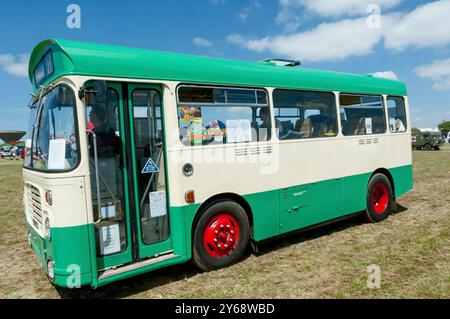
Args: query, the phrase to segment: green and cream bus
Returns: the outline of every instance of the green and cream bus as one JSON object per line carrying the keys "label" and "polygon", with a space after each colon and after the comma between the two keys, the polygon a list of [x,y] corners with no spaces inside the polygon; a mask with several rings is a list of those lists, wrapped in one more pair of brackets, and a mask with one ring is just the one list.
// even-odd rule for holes
{"label": "green and cream bus", "polygon": [[34,91],[29,107],[31,113],[24,162],[24,204],[30,244],[37,254],[50,281],[57,286],[70,287],[88,285],[95,287],[171,265],[192,261],[203,270],[212,270],[239,261],[249,243],[255,244],[274,237],[362,213],[372,222],[384,220],[395,208],[396,199],[412,189],[412,165],[410,123],[406,88],[403,83],[371,76],[336,73],[297,67],[295,62],[282,63],[278,60],[245,62],[63,40],[45,40],[36,46],[30,58],[29,75]]}

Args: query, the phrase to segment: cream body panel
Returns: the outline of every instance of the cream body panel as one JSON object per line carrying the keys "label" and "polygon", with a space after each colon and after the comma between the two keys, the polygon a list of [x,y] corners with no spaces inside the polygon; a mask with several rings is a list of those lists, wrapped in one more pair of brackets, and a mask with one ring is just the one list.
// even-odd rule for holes
{"label": "cream body panel", "polygon": [[[24,201],[25,213],[28,223],[43,237],[43,229],[36,227],[31,218],[32,214],[30,210],[30,199],[27,193],[27,189],[28,185],[32,185],[38,189],[40,194],[40,201],[42,206],[43,222],[48,216],[51,228],[62,227],[68,227],[89,224],[89,220],[86,207],[86,190],[83,177],[61,178],[50,178],[39,176],[27,170],[24,171],[25,189]],[[45,191],[51,191],[52,197],[52,205],[48,204],[45,199]]]}

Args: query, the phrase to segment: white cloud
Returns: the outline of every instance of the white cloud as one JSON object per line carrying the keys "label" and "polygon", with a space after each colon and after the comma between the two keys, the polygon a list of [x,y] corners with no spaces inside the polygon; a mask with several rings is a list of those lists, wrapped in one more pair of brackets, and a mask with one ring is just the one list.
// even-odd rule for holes
{"label": "white cloud", "polygon": [[429,79],[434,81],[433,88],[437,90],[444,91],[450,90],[450,59],[446,59],[442,60],[436,60],[430,64],[420,66],[415,69],[415,73],[420,77]]}
{"label": "white cloud", "polygon": [[244,8],[236,15],[238,19],[242,21],[242,22],[246,22],[249,16],[254,13],[254,11],[262,7],[261,3],[257,0],[252,0],[250,4],[246,7]]}
{"label": "white cloud", "polygon": [[200,37],[195,37],[192,42],[196,45],[202,47],[209,47],[213,44],[208,40]]}
{"label": "white cloud", "polygon": [[268,51],[278,56],[280,55],[290,58],[310,61],[312,62],[343,59],[352,56],[359,56],[371,53],[373,48],[381,39],[382,34],[380,29],[371,29],[366,26],[366,18],[361,18],[352,20],[348,19],[333,23],[324,23],[309,31],[288,35],[282,35],[257,39],[250,39],[240,35],[234,34],[227,36],[227,41],[244,47],[250,50],[259,52]]}
{"label": "white cloud", "polygon": [[387,27],[384,27],[385,47],[392,50],[401,51],[409,47],[423,48],[437,46],[444,46],[450,43],[450,0],[443,0],[429,3],[418,7],[414,10],[402,16],[397,15],[395,18],[388,19]]}
{"label": "white cloud", "polygon": [[11,54],[3,54],[5,55],[0,54],[0,64],[2,64],[13,63],[14,61],[14,56]]}
{"label": "white cloud", "polygon": [[375,77],[390,79],[393,80],[399,80],[398,76],[392,71],[387,71],[383,72],[376,72],[371,74]]}
{"label": "white cloud", "polygon": [[[321,61],[332,61],[355,56],[362,56],[372,53],[375,46],[384,40],[384,48],[396,51],[402,51],[409,47],[417,48],[434,47],[440,47],[450,44],[450,0],[442,0],[426,4],[406,13],[389,13],[381,16],[381,28],[370,28],[370,16],[348,19],[327,23],[323,23],[312,29],[299,32],[294,32],[301,21],[294,19],[289,20],[289,13],[277,16],[277,23],[285,25],[285,32],[281,34],[259,38],[253,38],[246,36],[233,34],[227,37],[228,41],[250,50],[258,52],[269,52],[279,57],[286,57],[314,62]],[[287,6],[293,3],[307,5],[325,14],[325,8],[319,10],[325,2],[324,0],[313,1],[299,0],[280,0],[280,5]],[[358,11],[360,1],[339,1],[349,12]],[[381,6],[393,7],[401,1],[378,1]],[[442,82],[435,87],[445,87],[450,84]],[[335,1],[327,1],[331,7],[337,6]],[[361,1],[366,5],[368,1]]]}
{"label": "white cloud", "polygon": [[12,75],[20,77],[28,77],[28,64],[30,56],[29,54],[21,54],[17,57],[11,54],[0,54],[0,66],[3,70]]}
{"label": "white cloud", "polygon": [[377,5],[382,9],[390,9],[399,5],[404,0],[376,0],[378,1],[370,0],[280,0],[281,11],[288,15],[288,10],[293,11],[302,7],[307,9],[311,13],[326,17],[336,17],[345,16],[366,15],[368,12],[368,7],[373,4]]}

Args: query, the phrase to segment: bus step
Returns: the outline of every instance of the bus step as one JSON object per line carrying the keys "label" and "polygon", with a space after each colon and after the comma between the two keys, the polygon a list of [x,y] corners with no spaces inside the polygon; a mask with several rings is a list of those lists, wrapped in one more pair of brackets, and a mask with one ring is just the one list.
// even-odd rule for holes
{"label": "bus step", "polygon": [[98,280],[100,281],[109,277],[114,276],[130,271],[147,266],[151,265],[156,264],[163,261],[179,257],[179,256],[172,253],[168,253],[168,254],[161,255],[158,257],[153,258],[142,261],[125,266],[115,269],[108,270],[104,272],[99,276]]}

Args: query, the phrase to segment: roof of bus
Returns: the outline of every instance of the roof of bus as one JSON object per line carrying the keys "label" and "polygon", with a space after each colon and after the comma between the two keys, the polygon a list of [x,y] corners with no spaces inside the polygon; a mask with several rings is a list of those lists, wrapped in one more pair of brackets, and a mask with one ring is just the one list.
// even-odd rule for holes
{"label": "roof of bus", "polygon": [[249,86],[262,86],[284,88],[335,91],[357,93],[375,94],[406,95],[406,87],[402,82],[374,77],[370,75],[361,75],[341,73],[310,69],[302,67],[290,67],[280,66],[265,62],[250,62],[206,57],[125,47],[74,41],[49,39],[41,42],[34,49],[31,56],[29,66],[29,77],[34,86],[34,69],[44,55],[51,49],[54,62],[54,72],[41,84],[45,85],[64,75],[79,75],[137,79],[171,80],[183,82]]}

